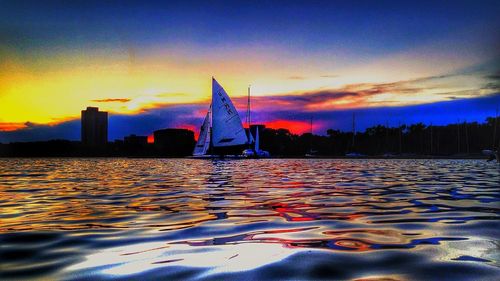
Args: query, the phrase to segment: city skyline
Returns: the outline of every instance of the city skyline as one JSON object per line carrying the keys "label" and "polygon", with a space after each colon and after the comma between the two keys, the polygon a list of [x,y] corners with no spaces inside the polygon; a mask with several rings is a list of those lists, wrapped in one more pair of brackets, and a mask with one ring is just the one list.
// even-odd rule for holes
{"label": "city skyline", "polygon": [[187,128],[197,132],[205,113],[210,96],[210,77],[215,75],[233,99],[240,113],[244,118],[247,86],[252,84],[252,120],[272,128],[288,128],[294,133],[309,132],[309,119],[314,119],[314,134],[325,134],[327,129],[351,130],[352,113],[356,112],[358,130],[378,124],[396,125],[418,123],[442,125],[462,120],[483,122],[486,117],[494,116],[500,102],[499,42],[500,34],[499,8],[494,1],[439,3],[359,2],[352,4],[341,2],[318,2],[311,6],[302,1],[237,4],[222,1],[209,5],[199,2],[159,4],[128,1],[125,6],[116,2],[74,2],[63,5],[57,1],[18,1],[0,3],[0,55],[3,59],[0,63],[0,142],[42,140],[59,138],[79,140],[79,113],[82,108],[93,106],[109,112],[109,140],[120,139],[129,134],[151,135],[154,130],[171,127]]}

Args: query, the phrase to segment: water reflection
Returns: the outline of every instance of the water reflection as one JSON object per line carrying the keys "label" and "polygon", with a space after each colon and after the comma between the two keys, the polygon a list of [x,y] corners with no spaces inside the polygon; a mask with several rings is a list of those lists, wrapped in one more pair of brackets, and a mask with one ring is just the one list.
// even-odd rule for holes
{"label": "water reflection", "polygon": [[121,277],[184,279],[234,279],[242,274],[249,279],[333,279],[442,280],[453,276],[440,274],[443,270],[456,272],[455,280],[471,278],[494,279],[499,273],[498,242],[500,190],[498,186],[500,175],[498,167],[481,161],[407,160],[210,160],[105,159],[2,159],[0,163],[0,279],[52,278],[73,279]]}

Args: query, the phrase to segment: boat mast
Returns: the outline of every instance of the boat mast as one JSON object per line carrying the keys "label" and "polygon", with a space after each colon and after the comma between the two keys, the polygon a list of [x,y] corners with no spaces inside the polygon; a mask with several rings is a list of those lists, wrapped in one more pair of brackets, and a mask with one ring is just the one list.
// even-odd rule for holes
{"label": "boat mast", "polygon": [[310,135],[309,152],[312,156],[313,152],[313,118],[311,115],[310,120]]}
{"label": "boat mast", "polygon": [[384,145],[385,149],[384,147],[385,152],[383,153],[388,153],[390,149],[389,142],[389,127],[388,120],[386,120],[385,125],[385,138]]}
{"label": "boat mast", "polygon": [[212,106],[214,101],[213,100],[213,92],[214,76],[212,76],[212,94],[211,98],[212,98],[209,108],[209,121],[210,119],[208,135],[209,139],[209,147],[207,151],[208,154],[213,154],[213,140],[212,136],[213,126],[213,121]]}
{"label": "boat mast", "polygon": [[313,134],[313,119],[311,116],[310,121],[310,132],[312,136]]}
{"label": "boat mast", "polygon": [[468,125],[467,120],[464,121],[465,131],[465,136],[466,146],[466,150],[469,155],[470,152],[469,138],[468,129]]}
{"label": "boat mast", "polygon": [[403,153],[402,152],[402,129],[401,122],[398,122],[399,136],[399,154]]}
{"label": "boat mast", "polygon": [[252,133],[250,128],[251,122],[251,116],[250,93],[250,89],[251,85],[249,85],[247,89],[247,104],[246,121],[248,129],[248,145],[250,149],[251,147],[251,141],[249,140],[253,140]]}
{"label": "boat mast", "polygon": [[209,154],[212,154],[213,149],[212,134],[212,126],[213,122],[212,117],[212,102],[209,107],[209,112],[208,110],[209,116],[209,128],[207,134],[208,132],[209,142],[209,146],[207,150],[208,155]]}
{"label": "boat mast", "polygon": [[356,133],[355,126],[355,114],[353,111],[352,122],[352,130],[353,134],[352,141],[352,148],[354,151],[355,141],[355,137]]}
{"label": "boat mast", "polygon": [[460,147],[461,149],[460,144],[461,146],[460,137],[460,121],[458,118],[457,123],[457,146],[458,152],[456,153],[460,154]]}
{"label": "boat mast", "polygon": [[248,86],[247,97],[247,111],[246,122],[249,129],[250,129],[251,118],[250,99],[250,89],[251,85]]}
{"label": "boat mast", "polygon": [[[497,143],[496,141],[497,131],[498,116],[498,112],[499,110],[498,105],[497,105],[495,117],[494,127],[493,138],[493,150],[495,150],[495,147]],[[500,148],[500,145],[499,146]]]}
{"label": "boat mast", "polygon": [[430,130],[430,153],[432,156],[433,152],[433,124],[431,123],[429,128]]}

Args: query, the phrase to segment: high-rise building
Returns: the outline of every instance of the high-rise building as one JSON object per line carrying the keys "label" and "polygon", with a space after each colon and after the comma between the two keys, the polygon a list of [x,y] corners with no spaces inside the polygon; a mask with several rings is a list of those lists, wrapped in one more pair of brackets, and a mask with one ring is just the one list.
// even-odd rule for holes
{"label": "high-rise building", "polygon": [[93,146],[101,146],[107,144],[108,136],[108,113],[101,111],[96,107],[87,107],[87,109],[81,111],[81,140],[84,145]]}

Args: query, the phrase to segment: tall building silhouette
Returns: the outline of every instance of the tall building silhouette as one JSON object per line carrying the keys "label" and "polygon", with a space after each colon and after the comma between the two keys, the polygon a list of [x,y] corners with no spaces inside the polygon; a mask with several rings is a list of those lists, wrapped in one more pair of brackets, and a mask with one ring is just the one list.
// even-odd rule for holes
{"label": "tall building silhouette", "polygon": [[81,140],[84,145],[93,146],[101,146],[106,145],[108,138],[108,113],[101,111],[96,107],[87,107],[87,109],[81,111]]}

